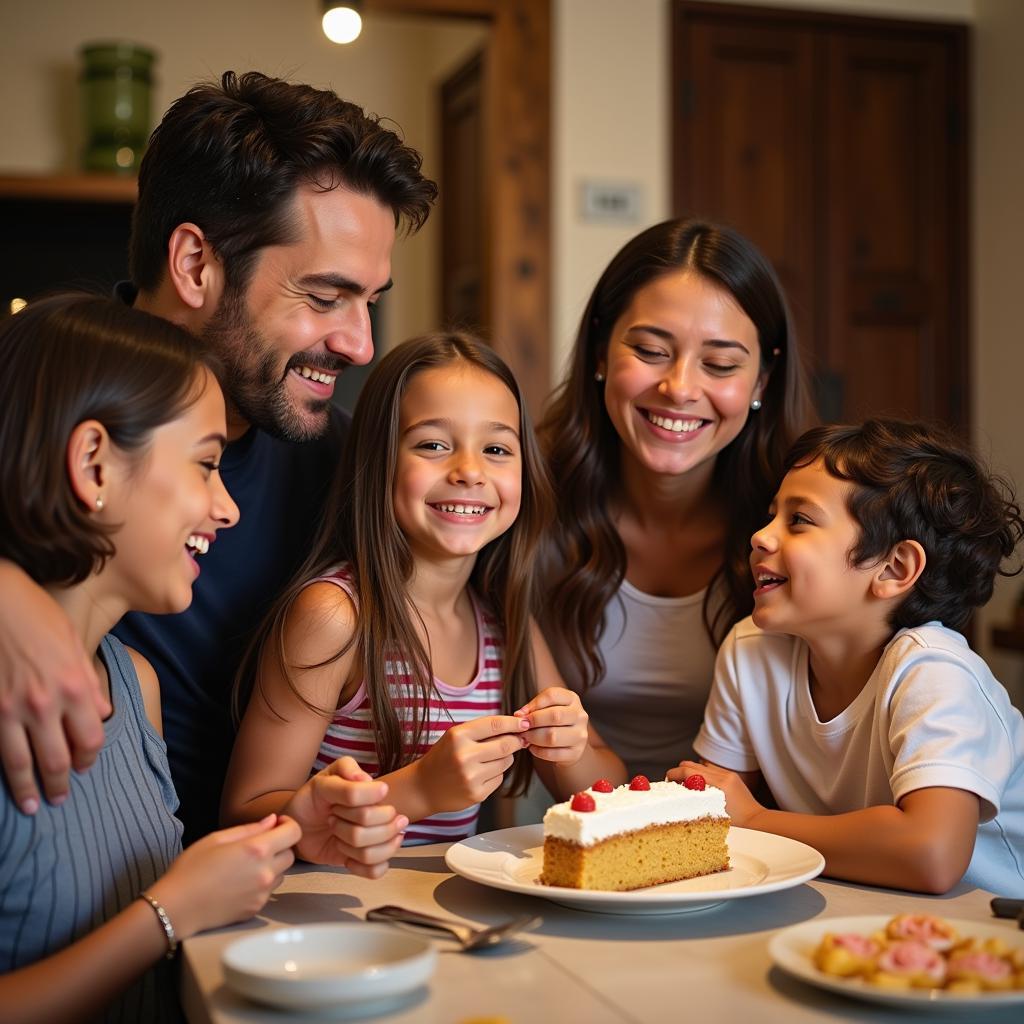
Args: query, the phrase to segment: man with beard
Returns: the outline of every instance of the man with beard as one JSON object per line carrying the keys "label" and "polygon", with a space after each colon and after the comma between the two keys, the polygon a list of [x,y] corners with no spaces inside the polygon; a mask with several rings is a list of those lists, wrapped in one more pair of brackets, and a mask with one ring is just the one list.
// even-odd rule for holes
{"label": "man with beard", "polygon": [[[242,515],[238,525],[209,545],[207,538],[190,537],[186,546],[201,568],[190,609],[177,616],[128,615],[114,632],[153,664],[161,683],[165,736],[187,842],[216,827],[221,786],[233,738],[231,695],[237,666],[269,603],[294,573],[311,545],[348,422],[331,403],[336,375],[373,357],[370,308],[390,285],[390,256],[397,229],[418,230],[436,197],[436,186],[420,173],[420,156],[380,122],[332,93],[252,74],[227,73],[220,82],[196,86],[175,102],[154,132],[140,170],[130,252],[132,282],[118,287],[122,300],[178,323],[206,341],[223,363],[229,438],[219,470]],[[87,769],[102,743],[104,707],[94,677],[58,612],[18,569],[5,563],[0,571],[0,753],[14,800],[28,814],[39,806],[34,767],[48,799],[57,804],[67,792],[68,768]],[[403,821],[381,803],[386,788],[358,772],[353,761],[324,786],[338,823],[338,863],[378,875],[400,842]]]}

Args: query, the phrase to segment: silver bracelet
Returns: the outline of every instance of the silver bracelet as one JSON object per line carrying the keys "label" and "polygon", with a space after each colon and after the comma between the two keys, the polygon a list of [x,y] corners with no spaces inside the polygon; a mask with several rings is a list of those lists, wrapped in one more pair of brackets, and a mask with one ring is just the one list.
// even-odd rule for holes
{"label": "silver bracelet", "polygon": [[165,955],[166,959],[173,959],[177,952],[179,943],[170,919],[163,906],[152,896],[146,892],[141,892],[140,897],[149,903],[153,909],[164,931],[167,944],[167,949]]}

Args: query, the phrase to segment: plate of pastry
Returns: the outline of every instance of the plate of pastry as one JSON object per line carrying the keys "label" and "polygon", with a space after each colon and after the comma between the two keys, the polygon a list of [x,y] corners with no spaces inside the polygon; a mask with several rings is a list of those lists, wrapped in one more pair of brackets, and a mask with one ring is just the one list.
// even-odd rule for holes
{"label": "plate of pastry", "polygon": [[815,919],[781,930],[769,942],[769,953],[777,967],[807,983],[857,999],[898,1006],[910,1006],[957,1012],[984,1008],[1024,1004],[1024,936],[1012,921],[975,922],[923,914],[903,914],[893,917],[881,915]]}

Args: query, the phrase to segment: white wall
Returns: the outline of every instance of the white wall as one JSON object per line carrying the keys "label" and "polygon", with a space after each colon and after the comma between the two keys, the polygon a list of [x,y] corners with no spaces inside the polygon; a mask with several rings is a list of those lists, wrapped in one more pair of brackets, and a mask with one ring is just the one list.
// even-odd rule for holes
{"label": "white wall", "polygon": [[[1021,293],[1024,234],[1024,79],[1024,5],[1017,0],[976,0],[974,27],[974,115],[973,170],[974,177],[973,270],[973,402],[975,433],[980,449],[989,454],[993,465],[1016,482],[1019,497],[1024,499],[1024,337],[1024,322],[1017,301]],[[1024,589],[1024,576],[999,582],[995,596],[980,618],[979,639],[986,640],[990,624],[1011,622],[1014,605]],[[982,647],[997,675],[1014,693],[1018,706],[1024,707],[1024,656],[994,650]]]}
{"label": "white wall", "polygon": [[[320,29],[317,0],[114,0],[0,0],[0,173],[49,172],[76,168],[82,141],[77,86],[79,48],[85,42],[122,39],[152,47],[160,55],[155,69],[154,124],[172,100],[198,80],[213,78],[225,69],[253,69],[334,90],[340,95],[394,121],[409,143],[424,153],[426,173],[436,173],[434,84],[484,37],[486,31],[471,21],[374,16],[366,18],[363,36],[349,47],[329,43]],[[398,287],[385,315],[385,345],[433,327],[437,321],[436,228],[430,220],[422,233],[396,246],[392,273]]]}
{"label": "white wall", "polygon": [[[554,258],[553,371],[557,379],[566,361],[583,307],[597,276],[617,249],[642,228],[670,216],[671,111],[670,96],[670,0],[555,0],[554,87]],[[858,14],[971,22],[975,0],[734,0],[759,6],[800,7]],[[637,223],[615,224],[584,222],[579,212],[579,189],[584,180],[636,183],[645,198],[642,217]],[[1018,0],[1006,0],[1005,6],[1016,6]]]}

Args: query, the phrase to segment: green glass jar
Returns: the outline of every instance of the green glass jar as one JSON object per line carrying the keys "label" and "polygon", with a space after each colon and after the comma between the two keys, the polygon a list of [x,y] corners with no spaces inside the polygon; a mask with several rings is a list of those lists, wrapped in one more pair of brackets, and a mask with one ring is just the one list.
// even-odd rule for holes
{"label": "green glass jar", "polygon": [[81,48],[82,61],[81,88],[86,141],[82,163],[86,170],[131,174],[136,172],[147,142],[151,124],[152,69],[156,56],[152,50],[127,42],[89,43]]}

